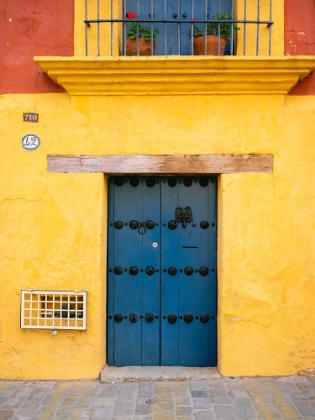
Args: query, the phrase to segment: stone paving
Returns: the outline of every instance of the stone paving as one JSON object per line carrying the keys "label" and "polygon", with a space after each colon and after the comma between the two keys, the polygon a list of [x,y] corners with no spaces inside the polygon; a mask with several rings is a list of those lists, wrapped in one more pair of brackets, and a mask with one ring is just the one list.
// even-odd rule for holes
{"label": "stone paving", "polygon": [[315,376],[291,376],[293,377],[261,378],[227,378],[192,381],[157,381],[110,383],[101,383],[97,380],[75,381],[0,381],[0,420],[80,419],[121,420],[127,419],[168,420],[176,419],[211,420],[291,419],[308,420],[315,419]]}

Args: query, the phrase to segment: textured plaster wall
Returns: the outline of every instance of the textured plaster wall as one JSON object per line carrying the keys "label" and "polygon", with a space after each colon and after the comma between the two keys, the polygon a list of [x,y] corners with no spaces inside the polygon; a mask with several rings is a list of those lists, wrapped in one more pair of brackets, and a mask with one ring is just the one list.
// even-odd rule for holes
{"label": "textured plaster wall", "polygon": [[[302,4],[295,0],[286,0],[285,3],[285,55],[315,55],[315,4],[314,0],[304,0]],[[315,95],[315,72],[302,82],[297,84],[291,91],[290,94],[295,95]]]}
{"label": "textured plaster wall", "polygon": [[[0,379],[67,379],[96,377],[105,362],[105,344],[107,183],[102,174],[47,174],[47,154],[230,153],[272,153],[275,157],[274,173],[269,175],[225,175],[219,177],[219,234],[218,238],[219,328],[219,368],[224,375],[268,375],[291,374],[315,368],[314,333],[315,317],[312,300],[314,294],[315,230],[313,219],[315,208],[315,188],[312,179],[315,168],[314,127],[315,97],[282,96],[140,97],[71,98],[65,93],[44,95],[10,94],[0,96],[1,125],[0,130],[0,267],[1,279],[0,314]],[[73,1],[4,0],[0,4],[0,14],[3,21],[3,35],[0,41],[0,53],[4,58],[1,66],[0,93],[63,92],[48,77],[42,74],[32,61],[33,55],[73,55]],[[60,289],[84,289],[89,291],[88,328],[86,332],[60,331],[54,338],[50,331],[26,331],[19,328],[20,290],[25,288]],[[304,38],[295,31],[304,30],[313,9],[311,0],[296,9],[294,0],[285,1],[286,24],[286,54],[314,54],[313,46],[306,50],[302,49]],[[40,136],[41,146],[35,151],[25,151],[21,144],[22,137],[30,132]],[[23,122],[22,112],[39,112],[39,124]],[[305,10],[307,4],[309,14],[295,25],[292,18]],[[313,93],[310,82],[295,88],[301,93]],[[83,54],[83,47],[77,42],[76,54]],[[306,31],[313,33],[310,24]]]}
{"label": "textured plaster wall", "polygon": [[[7,121],[1,126],[0,213],[1,238],[0,243],[1,288],[0,309],[0,351],[2,363],[0,363],[0,378],[23,379],[32,377],[37,379],[96,377],[104,363],[105,354],[104,343],[104,324],[105,312],[104,276],[105,268],[104,248],[106,233],[104,226],[106,211],[104,204],[106,189],[103,174],[71,175],[47,174],[46,156],[56,142],[66,143],[68,132],[63,135],[69,114],[69,99],[63,95],[28,96],[13,95],[0,97],[1,113]],[[28,288],[62,290],[77,289],[88,290],[88,332],[60,331],[54,338],[50,331],[32,331],[19,329],[20,290]],[[41,145],[37,151],[25,151],[21,145],[21,135],[35,133],[41,138]],[[29,123],[21,123],[22,111],[30,108],[40,113],[40,123],[35,126]]]}
{"label": "textured plaster wall", "polygon": [[33,57],[37,55],[60,56],[73,56],[74,44],[73,38],[74,28],[74,0],[39,0],[0,0],[0,9],[1,32],[0,41],[0,57],[2,57],[0,69],[0,93],[30,93],[63,92],[62,88],[45,75],[34,63]]}
{"label": "textured plaster wall", "polygon": [[[314,337],[315,314],[313,309],[315,250],[315,225],[313,218],[315,207],[315,189],[312,176],[315,169],[314,126],[308,123],[315,117],[315,99],[311,97],[255,96],[149,97],[69,98],[67,94],[5,95],[0,98],[0,109],[4,119],[0,130],[1,184],[6,186],[0,190],[0,266],[2,291],[0,298],[0,377],[13,379],[76,378],[96,377],[105,361],[106,183],[101,174],[47,174],[47,154],[244,153],[272,153],[275,157],[274,173],[263,175],[225,175],[220,177],[219,194],[218,282],[219,286],[219,368],[224,375],[267,375],[292,374],[315,368]],[[88,328],[86,332],[60,332],[53,338],[50,331],[25,331],[19,329],[19,293],[22,288],[85,289],[89,291]],[[25,151],[21,145],[22,136],[31,132],[41,137],[41,145],[36,151]],[[22,122],[22,112],[26,109],[39,113],[39,124]]]}

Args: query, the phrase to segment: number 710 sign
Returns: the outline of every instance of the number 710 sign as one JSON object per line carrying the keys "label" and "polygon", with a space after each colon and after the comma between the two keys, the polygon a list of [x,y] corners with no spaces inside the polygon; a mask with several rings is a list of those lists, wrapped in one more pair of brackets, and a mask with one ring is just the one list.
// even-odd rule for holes
{"label": "number 710 sign", "polygon": [[24,149],[29,150],[34,150],[38,148],[40,144],[40,140],[36,135],[32,134],[27,134],[29,135],[24,136],[22,140],[22,145]]}

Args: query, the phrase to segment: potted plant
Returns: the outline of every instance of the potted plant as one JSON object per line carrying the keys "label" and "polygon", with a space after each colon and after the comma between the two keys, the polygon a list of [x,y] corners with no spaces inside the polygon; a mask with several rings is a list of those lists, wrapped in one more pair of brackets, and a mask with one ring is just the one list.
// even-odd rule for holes
{"label": "potted plant", "polygon": [[[136,21],[130,24],[126,33],[126,55],[129,56],[135,55],[146,56],[154,54],[156,46],[156,38],[159,31],[148,26],[146,28]],[[136,18],[136,13],[132,12],[127,13],[127,18],[133,19]],[[150,49],[152,45],[153,49]]]}
{"label": "potted plant", "polygon": [[[232,17],[230,13],[220,14],[218,13],[213,16],[212,21],[208,23],[204,29],[201,29],[194,24],[189,28],[189,32],[188,36],[190,39],[192,35],[194,39],[193,43],[195,55],[224,55],[225,45],[226,47],[227,40],[231,39],[232,30],[236,31],[240,29],[234,24],[230,22],[223,22],[228,20],[232,20]],[[206,33],[206,41],[204,37]]]}

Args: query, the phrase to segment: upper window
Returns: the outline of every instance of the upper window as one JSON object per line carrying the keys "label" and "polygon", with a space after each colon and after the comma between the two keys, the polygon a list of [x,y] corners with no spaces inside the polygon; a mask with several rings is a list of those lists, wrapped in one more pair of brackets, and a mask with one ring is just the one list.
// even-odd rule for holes
{"label": "upper window", "polygon": [[272,55],[272,0],[242,0],[238,1],[228,0],[85,0],[86,50],[86,55],[112,56],[123,55],[181,55],[185,56],[200,55]]}

